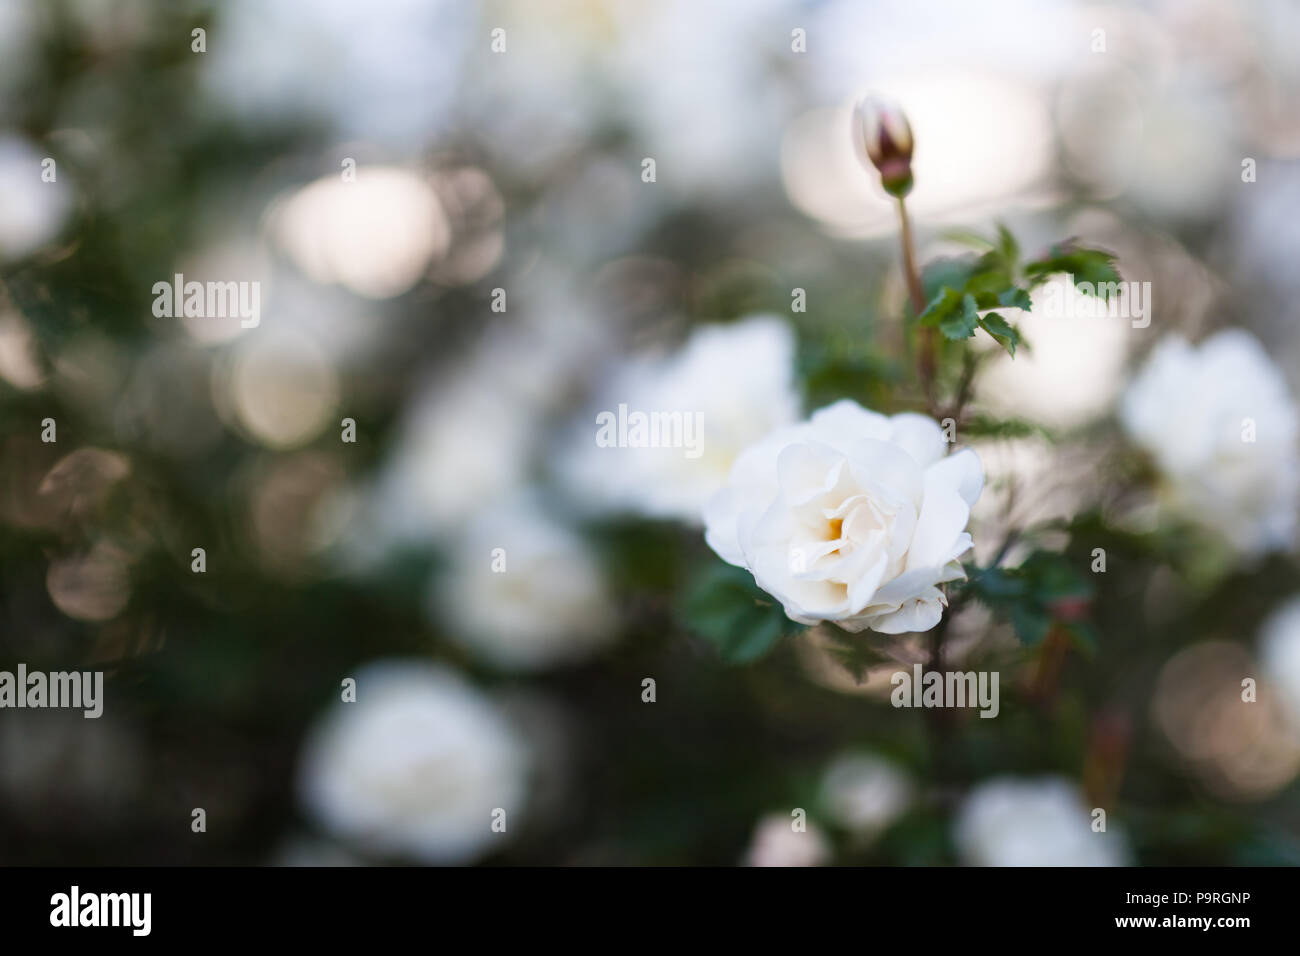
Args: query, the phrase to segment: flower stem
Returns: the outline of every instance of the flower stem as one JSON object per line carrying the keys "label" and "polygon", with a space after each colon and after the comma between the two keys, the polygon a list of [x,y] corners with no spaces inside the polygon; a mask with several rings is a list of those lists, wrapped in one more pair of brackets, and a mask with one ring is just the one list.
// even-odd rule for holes
{"label": "flower stem", "polygon": [[[901,240],[904,272],[914,316],[919,316],[924,310],[926,305],[923,288],[917,267],[912,230],[904,199],[901,195],[898,199],[898,207],[901,229]],[[936,353],[935,330],[931,328],[919,328],[918,333],[918,371],[923,391],[932,409],[934,405],[934,383],[936,367]]]}
{"label": "flower stem", "polygon": [[905,275],[914,312],[918,315],[926,308],[923,290],[916,264],[912,231],[909,217],[907,212],[904,197],[898,197],[898,205],[901,228],[901,240]]}

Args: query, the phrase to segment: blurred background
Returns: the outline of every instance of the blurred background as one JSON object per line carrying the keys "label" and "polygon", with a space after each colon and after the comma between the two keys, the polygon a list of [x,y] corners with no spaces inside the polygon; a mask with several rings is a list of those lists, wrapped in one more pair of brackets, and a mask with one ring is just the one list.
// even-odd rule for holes
{"label": "blurred background", "polygon": [[[1262,345],[1290,445],[1273,468],[1292,468],[1300,285],[1300,8],[1291,0],[1099,2],[919,0],[482,0],[146,2],[142,0],[0,0],[0,669],[105,671],[104,717],[54,710],[0,710],[0,862],[11,864],[1300,863],[1300,625],[1300,570],[1291,541],[1244,547],[1177,509],[1155,454],[1120,421],[1124,393],[1158,342],[1244,328]],[[1151,283],[1150,322],[1021,316],[1030,351],[986,362],[972,408],[989,427],[963,432],[989,474],[971,526],[980,564],[1049,546],[1089,577],[1090,644],[1028,644],[980,601],[954,602],[948,634],[952,662],[1002,673],[1001,715],[929,714],[889,706],[890,673],[925,658],[925,637],[798,630],[757,661],[736,663],[757,622],[712,617],[700,589],[723,565],[704,543],[697,511],[741,449],[770,430],[844,396],[886,413],[918,408],[900,333],[904,302],[893,205],[852,154],[849,111],[866,90],[887,94],[909,115],[917,143],[910,206],[923,260],[955,254],[952,231],[1009,226],[1028,254],[1071,235],[1114,252],[1124,279]],[[619,406],[703,412],[703,456],[597,447],[595,413]],[[257,283],[258,324],[234,316],[159,316],[152,287],[185,281]],[[1260,682],[1257,702],[1241,703],[1244,677]]]}

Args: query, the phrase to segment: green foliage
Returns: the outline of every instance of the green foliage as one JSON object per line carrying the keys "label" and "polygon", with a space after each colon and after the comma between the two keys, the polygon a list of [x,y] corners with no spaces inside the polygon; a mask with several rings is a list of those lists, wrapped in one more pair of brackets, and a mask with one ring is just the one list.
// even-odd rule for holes
{"label": "green foliage", "polygon": [[930,302],[918,318],[922,326],[938,327],[948,340],[958,340],[972,336],[978,323],[978,318],[974,297],[945,285]]}
{"label": "green foliage", "polygon": [[1022,644],[1032,646],[1041,643],[1054,623],[1061,624],[1076,641],[1087,650],[1096,644],[1091,631],[1080,618],[1092,596],[1092,585],[1062,556],[1048,551],[1035,551],[1017,568],[967,566],[968,579],[964,587],[965,592],[1009,620]]}
{"label": "green foliage", "polygon": [[[992,336],[1013,358],[1020,338],[1017,330],[1012,326],[998,313],[990,313],[977,321],[979,326]],[[1023,294],[1023,290],[1015,290],[1015,292]]]}
{"label": "green foliage", "polygon": [[998,418],[985,415],[975,415],[962,423],[961,430],[965,438],[1016,439],[1032,437],[1041,437],[1050,441],[1055,439],[1053,433],[1042,425],[1024,420],[1011,418]]}
{"label": "green foliage", "polygon": [[883,409],[890,407],[896,386],[903,379],[903,369],[897,359],[880,355],[859,337],[836,338],[832,340],[801,342],[798,360],[799,376],[803,383],[806,407],[817,408],[843,398],[851,398],[870,408]]}
{"label": "green foliage", "polygon": [[1013,357],[1021,339],[1019,331],[1000,314],[989,310],[999,308],[1030,309],[1029,291],[1019,281],[1019,245],[1005,226],[999,226],[996,240],[990,241],[972,233],[962,233],[951,236],[954,240],[982,249],[982,253],[940,259],[928,265],[922,274],[922,286],[929,300],[918,319],[921,325],[937,327],[950,342],[968,338],[980,327]]}
{"label": "green foliage", "polygon": [[1042,257],[1021,265],[1019,244],[1005,225],[998,225],[996,239],[990,240],[971,232],[951,233],[948,238],[981,251],[963,256],[943,258],[930,263],[923,272],[922,285],[929,303],[918,318],[921,325],[939,328],[947,340],[956,341],[974,336],[977,327],[982,329],[1013,357],[1022,340],[1018,329],[999,313],[987,311],[998,308],[1015,308],[1029,312],[1031,305],[1030,291],[1056,273],[1069,273],[1076,283],[1088,283],[1092,293],[1107,299],[1113,283],[1120,281],[1112,253],[1079,245],[1073,239],[1055,245]]}
{"label": "green foliage", "polygon": [[1119,282],[1121,277],[1114,264],[1115,255],[1107,251],[1081,246],[1072,239],[1052,246],[1046,255],[1025,265],[1024,271],[1031,289],[1045,282],[1051,275],[1062,273],[1070,275],[1074,283],[1087,283],[1091,285],[1093,293],[1104,299],[1108,297],[1110,284]]}
{"label": "green foliage", "polygon": [[861,634],[851,634],[836,626],[827,624],[822,629],[830,638],[826,649],[835,662],[851,675],[856,683],[861,684],[865,678],[868,670],[872,667],[893,659],[880,652],[869,635]]}
{"label": "green foliage", "polygon": [[731,664],[746,664],[757,660],[770,651],[782,637],[798,632],[803,626],[789,619],[780,605],[775,603],[756,584],[749,571],[726,564],[717,563],[694,576],[695,584],[689,588],[680,609],[683,627],[713,644],[724,661]]}

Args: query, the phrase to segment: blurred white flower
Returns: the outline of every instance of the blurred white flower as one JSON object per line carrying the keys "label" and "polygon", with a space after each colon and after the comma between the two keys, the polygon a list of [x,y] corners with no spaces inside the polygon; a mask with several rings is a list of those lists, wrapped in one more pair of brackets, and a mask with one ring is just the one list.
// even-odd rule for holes
{"label": "blurred white flower", "polygon": [[413,540],[450,530],[486,503],[512,493],[524,483],[537,418],[533,410],[519,405],[495,383],[481,381],[469,374],[459,374],[450,382],[440,383],[418,398],[409,412],[394,457],[382,475],[375,495],[379,525],[370,529],[386,539]]}
{"label": "blurred white flower", "polygon": [[1245,555],[1290,547],[1295,537],[1297,494],[1300,490],[1300,452],[1297,448],[1297,407],[1281,375],[1259,342],[1245,331],[1231,329],[1217,333],[1197,347],[1174,335],[1159,343],[1123,398],[1120,419],[1137,443],[1150,452],[1170,484],[1174,507],[1220,534]]}
{"label": "blurred white flower", "polygon": [[[722,485],[739,452],[774,428],[797,419],[799,403],[794,377],[795,340],[786,322],[771,316],[756,316],[731,325],[708,325],[697,328],[679,351],[666,357],[640,357],[617,367],[594,407],[581,422],[575,424],[557,467],[578,505],[596,510],[627,511],[700,525],[703,505]],[[616,414],[621,405],[633,412],[699,417],[698,451],[680,447],[602,447],[597,442],[599,413]]]}
{"label": "blurred white flower", "polygon": [[1125,866],[1129,857],[1126,839],[1112,824],[1107,832],[1093,832],[1091,815],[1074,784],[1061,778],[1020,779],[1006,777],[987,780],[969,793],[959,811],[953,835],[959,854],[966,864],[976,866]]}
{"label": "blurred white flower", "polygon": [[949,457],[943,432],[934,420],[912,412],[886,417],[844,399],[813,414],[809,421],[780,428],[741,453],[724,488],[710,499],[705,512],[707,542],[725,561],[751,570],[758,585],[782,603],[789,618],[810,625],[827,619],[854,633],[868,628],[888,634],[929,630],[940,620],[946,599],[939,585],[965,576],[958,559],[973,545],[965,524],[985,482],[980,460],[969,448]]}
{"label": "blurred white flower", "polygon": [[54,182],[43,182],[42,177],[42,162],[45,156],[26,140],[10,135],[0,135],[0,262],[19,259],[47,244],[56,237],[70,211],[69,184],[62,175]]}
{"label": "blurred white flower", "polygon": [[886,828],[905,811],[912,798],[912,784],[907,775],[890,762],[873,754],[849,753],[838,757],[825,772],[821,787],[822,802],[829,819],[846,829],[865,838],[874,837]]}
{"label": "blurred white flower", "polygon": [[1291,598],[1265,620],[1259,636],[1259,653],[1265,679],[1280,693],[1284,707],[1292,718],[1296,728],[1300,730],[1300,596]]}
{"label": "blurred white flower", "polygon": [[494,503],[472,519],[447,550],[451,566],[440,578],[434,592],[434,608],[449,624],[453,638],[478,656],[505,668],[532,669],[574,661],[590,654],[614,637],[616,617],[594,557],[576,535],[547,516],[530,496]]}
{"label": "blurred white flower", "polygon": [[[408,858],[431,864],[469,863],[487,854],[515,832],[526,810],[529,755],[515,730],[488,699],[453,672],[439,665],[418,661],[383,661],[369,665],[356,674],[356,702],[336,702],[309,733],[302,755],[298,781],[300,797],[308,813],[331,834],[373,854]],[[498,809],[506,811],[506,832],[492,832],[493,814]]]}
{"label": "blurred white flower", "polygon": [[795,830],[793,817],[778,812],[761,817],[757,824],[744,858],[744,865],[755,867],[806,867],[823,865],[829,861],[831,854],[830,845],[821,830],[813,823],[805,821],[804,830]]}

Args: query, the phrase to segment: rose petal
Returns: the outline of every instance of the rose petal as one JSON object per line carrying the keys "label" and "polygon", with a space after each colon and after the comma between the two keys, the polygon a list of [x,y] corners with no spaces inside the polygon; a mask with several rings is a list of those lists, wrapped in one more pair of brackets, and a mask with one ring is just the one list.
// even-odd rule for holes
{"label": "rose petal", "polygon": [[890,417],[891,431],[890,440],[910,454],[917,464],[924,468],[944,458],[948,447],[942,429],[932,418],[915,413],[902,413]]}
{"label": "rose petal", "polygon": [[949,488],[957,492],[969,507],[973,507],[982,492],[985,478],[982,464],[975,452],[969,449],[965,449],[935,462],[926,469],[925,476],[926,487]]}

